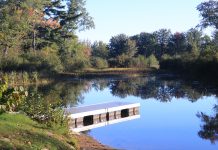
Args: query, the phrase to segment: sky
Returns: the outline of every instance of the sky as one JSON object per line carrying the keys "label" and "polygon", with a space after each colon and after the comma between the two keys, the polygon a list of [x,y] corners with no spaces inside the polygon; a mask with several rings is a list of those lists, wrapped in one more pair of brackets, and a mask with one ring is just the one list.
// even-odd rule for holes
{"label": "sky", "polygon": [[[191,28],[194,28],[200,22],[201,18],[199,14],[198,10],[196,10],[197,5],[206,0],[86,0],[86,8],[89,13],[93,18],[95,25],[95,29],[88,30],[77,32],[77,34],[80,40],[87,40],[92,42],[97,41],[102,41],[108,43],[111,37],[123,33],[129,36],[135,35],[144,32],[152,33],[153,32],[163,28],[170,29],[172,33],[179,32],[185,32]],[[207,34],[211,34],[211,30],[204,30]]]}

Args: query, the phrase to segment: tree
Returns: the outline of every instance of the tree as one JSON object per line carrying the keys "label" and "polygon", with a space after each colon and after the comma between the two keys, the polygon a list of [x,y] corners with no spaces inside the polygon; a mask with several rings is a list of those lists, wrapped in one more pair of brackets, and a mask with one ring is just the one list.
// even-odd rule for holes
{"label": "tree", "polygon": [[15,1],[16,0],[11,0],[9,1],[1,1],[0,6],[0,45],[3,46],[3,52],[4,56],[6,56],[8,52],[8,49],[14,47],[19,47],[22,40],[27,34],[27,30],[29,30],[28,18],[27,9],[26,10],[24,6],[25,2]]}
{"label": "tree", "polygon": [[114,36],[110,39],[109,46],[109,57],[114,58],[120,55],[126,51],[125,46],[126,42],[128,39],[127,35],[123,34],[118,34],[120,35]]}
{"label": "tree", "polygon": [[154,55],[152,55],[148,57],[148,62],[147,62],[149,67],[155,66],[159,65],[159,63],[157,59]]}
{"label": "tree", "polygon": [[162,58],[161,57],[167,50],[168,43],[171,36],[171,31],[166,29],[161,29],[157,31],[156,31],[153,33],[155,37],[155,39],[158,45],[157,44],[156,55],[158,58]]}
{"label": "tree", "polygon": [[[53,3],[52,7],[47,7],[46,14],[53,18],[54,19],[59,19],[61,27],[50,32],[49,31],[47,32],[51,34],[50,35],[49,39],[58,43],[59,49],[59,53],[63,62],[65,62],[66,70],[78,69],[83,68],[88,64],[89,59],[90,47],[87,47],[83,42],[83,44],[78,42],[77,36],[75,35],[75,31],[78,30],[82,30],[94,28],[94,23],[92,19],[86,10],[85,5],[85,1],[83,0],[64,0],[67,4],[65,8],[61,0],[57,1],[53,1]],[[66,64],[70,64],[69,66]]]}
{"label": "tree", "polygon": [[66,19],[60,21],[62,26],[66,26],[68,28],[68,32],[71,31],[73,30],[71,29],[79,29],[80,31],[88,29],[94,28],[94,24],[93,19],[89,14],[84,6],[85,6],[85,1],[83,0],[68,0],[68,10]]}
{"label": "tree", "polygon": [[203,51],[208,47],[206,46],[210,46],[212,42],[212,39],[209,37],[211,36],[205,35],[201,38],[201,51]]}
{"label": "tree", "polygon": [[215,31],[213,35],[213,39],[212,44],[214,44],[217,48],[218,50],[218,31]]}
{"label": "tree", "polygon": [[189,48],[188,46],[188,48],[190,51],[196,53],[194,52],[199,52],[200,49],[199,49],[201,45],[202,32],[197,30],[198,29],[191,28],[186,34],[186,36]]}
{"label": "tree", "polygon": [[202,18],[200,25],[201,27],[205,28],[209,26],[216,27],[214,28],[218,29],[218,1],[212,0],[210,0],[206,2],[203,2],[197,6],[197,10],[200,11],[200,16],[201,14]]}
{"label": "tree", "polygon": [[75,39],[66,39],[64,43],[66,49],[65,49],[64,53],[60,53],[61,60],[64,65],[65,69],[65,71],[72,71],[82,69],[88,66],[90,62],[89,63],[91,54],[91,48],[87,43],[83,42],[79,42],[77,38],[73,38]]}
{"label": "tree", "polygon": [[91,47],[92,49],[92,56],[95,57],[99,57],[105,59],[109,58],[108,57],[109,50],[108,49],[107,45],[101,41],[97,42],[96,40],[92,45]]}
{"label": "tree", "polygon": [[137,49],[135,41],[131,40],[124,34],[120,34],[116,36],[115,36],[110,39],[109,48],[109,55],[111,62],[110,60],[110,65],[115,66],[123,67],[127,67],[131,58],[137,53]]}
{"label": "tree", "polygon": [[[75,30],[84,30],[94,28],[94,25],[93,18],[89,16],[89,14],[86,9],[85,6],[85,1],[83,0],[54,0],[56,1],[51,1],[51,4],[47,6],[46,5],[45,11],[44,11],[47,17],[54,20],[58,20],[60,23],[60,28],[56,29],[58,30],[53,30],[53,32],[51,35],[53,39],[59,40],[60,37],[64,39],[68,38],[72,38],[75,37]],[[64,1],[65,1],[66,5],[63,5],[65,4],[61,2]],[[58,33],[58,37],[57,35]]]}
{"label": "tree", "polygon": [[155,36],[153,34],[149,33],[141,32],[143,33],[141,33],[138,35],[133,36],[129,39],[135,40],[133,41],[136,41],[136,45],[138,49],[138,53],[136,54],[140,55],[144,55],[146,57],[152,55],[150,54],[154,54],[155,50],[155,45],[157,44],[155,40]]}
{"label": "tree", "polygon": [[110,39],[109,48],[109,53],[110,57],[116,57],[123,54],[127,54],[129,57],[133,57],[136,54],[137,50],[135,41],[131,40],[124,34],[120,34],[116,36],[115,36]]}
{"label": "tree", "polygon": [[173,55],[177,55],[177,54],[185,52],[185,51],[187,47],[187,43],[185,35],[185,33],[181,33],[177,32],[173,34],[170,38],[168,45],[168,50],[167,54]]}
{"label": "tree", "polygon": [[99,57],[93,57],[92,62],[92,66],[99,69],[107,68],[108,67],[108,63],[106,59],[103,59]]}
{"label": "tree", "polygon": [[[0,54],[5,56],[4,61],[1,57],[1,62],[0,67],[4,66],[8,67],[8,60],[12,61],[10,69],[15,69],[14,64],[19,68],[24,69],[23,66],[32,66],[32,64],[36,65],[27,70],[37,69],[39,65],[51,66],[56,69],[62,67],[54,67],[57,66],[67,66],[67,62],[71,62],[70,68],[73,65],[78,65],[78,68],[87,64],[90,56],[90,48],[83,43],[79,42],[75,33],[76,30],[82,30],[89,29],[94,27],[94,23],[85,8],[85,0],[5,0],[0,1],[0,46],[2,50]],[[20,61],[16,61],[13,59],[9,59],[6,56],[9,51],[13,53],[9,56],[13,56]],[[30,52],[34,49],[34,53]],[[63,64],[59,64],[60,61]]]}

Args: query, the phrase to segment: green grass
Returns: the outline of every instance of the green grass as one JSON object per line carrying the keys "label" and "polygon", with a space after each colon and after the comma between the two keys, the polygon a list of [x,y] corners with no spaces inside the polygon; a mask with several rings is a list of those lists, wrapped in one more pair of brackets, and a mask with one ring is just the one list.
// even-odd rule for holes
{"label": "green grass", "polygon": [[98,69],[92,68],[88,68],[83,70],[85,71],[83,72],[109,72],[113,71],[111,72],[116,71],[125,71],[123,72],[128,71],[143,71],[147,69],[133,68],[112,68]]}
{"label": "green grass", "polygon": [[67,75],[72,74],[72,75],[76,74],[74,75],[83,74],[141,74],[153,71],[158,69],[158,66],[153,66],[149,68],[108,68],[102,69],[90,68],[86,68],[82,70],[73,72],[66,72],[61,74],[69,74]]}
{"label": "green grass", "polygon": [[43,125],[31,120],[31,119],[26,116],[22,114],[9,114],[5,113],[0,115],[0,149],[8,150],[12,149],[31,150],[51,149],[54,150],[76,149],[77,145],[75,140],[73,137],[69,136],[65,129],[63,128],[49,129],[47,128]]}

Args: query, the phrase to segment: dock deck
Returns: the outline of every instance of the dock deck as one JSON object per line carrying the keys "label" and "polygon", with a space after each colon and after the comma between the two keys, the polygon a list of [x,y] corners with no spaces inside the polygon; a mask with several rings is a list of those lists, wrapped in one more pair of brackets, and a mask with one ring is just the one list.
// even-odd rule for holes
{"label": "dock deck", "polygon": [[78,132],[91,129],[94,128],[111,124],[129,120],[135,119],[140,117],[139,112],[140,103],[119,102],[106,102],[108,103],[104,103],[86,106],[76,107],[65,109],[65,111],[68,115],[71,121],[71,128],[74,132]]}

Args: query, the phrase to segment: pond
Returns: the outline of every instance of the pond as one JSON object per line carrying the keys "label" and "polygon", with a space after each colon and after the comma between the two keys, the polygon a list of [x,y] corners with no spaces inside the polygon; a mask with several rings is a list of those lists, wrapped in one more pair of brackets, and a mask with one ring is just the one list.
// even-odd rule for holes
{"label": "pond", "polygon": [[136,103],[140,103],[140,118],[89,130],[89,131],[84,132],[102,143],[118,149],[136,150],[155,149],[167,150],[172,149],[218,149],[217,141],[218,139],[218,108],[215,106],[218,105],[218,100],[217,96],[218,92],[216,88],[201,85],[198,81],[185,81],[170,75],[163,74],[161,75],[148,75],[140,77],[112,77],[85,79],[78,78],[54,83],[48,86],[31,88],[33,90],[42,91],[48,101],[52,101],[55,99],[62,99],[63,106],[69,107],[74,106],[81,106],[114,101],[118,101]]}

